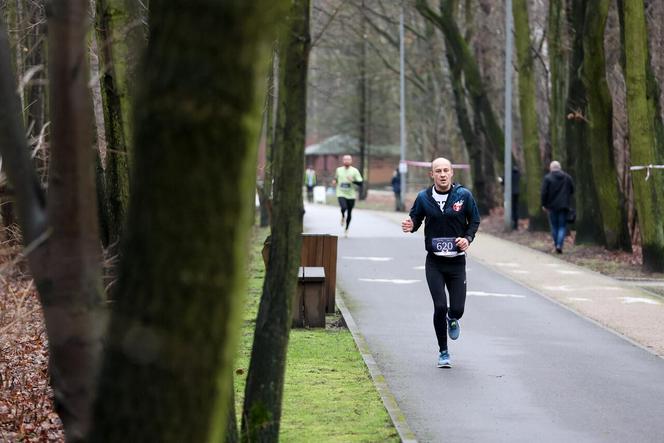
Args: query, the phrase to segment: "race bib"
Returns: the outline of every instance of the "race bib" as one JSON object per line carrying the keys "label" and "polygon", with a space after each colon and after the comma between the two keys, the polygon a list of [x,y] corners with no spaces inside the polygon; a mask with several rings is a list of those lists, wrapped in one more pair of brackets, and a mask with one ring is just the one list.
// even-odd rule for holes
{"label": "race bib", "polygon": [[455,238],[451,237],[444,237],[440,238],[432,238],[432,251],[437,255],[458,255],[458,250],[455,242]]}
{"label": "race bib", "polygon": [[341,183],[340,182],[340,187],[343,189],[347,189],[351,188],[351,183],[345,182]]}

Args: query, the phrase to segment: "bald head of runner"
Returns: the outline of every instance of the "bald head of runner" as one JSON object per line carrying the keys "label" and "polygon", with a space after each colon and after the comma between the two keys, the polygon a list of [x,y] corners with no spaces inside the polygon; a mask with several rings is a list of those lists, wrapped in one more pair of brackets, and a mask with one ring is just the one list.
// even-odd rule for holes
{"label": "bald head of runner", "polygon": [[452,185],[452,178],[454,174],[451,162],[447,159],[443,157],[439,157],[432,161],[430,174],[434,182],[435,187],[438,192],[445,192],[449,191]]}

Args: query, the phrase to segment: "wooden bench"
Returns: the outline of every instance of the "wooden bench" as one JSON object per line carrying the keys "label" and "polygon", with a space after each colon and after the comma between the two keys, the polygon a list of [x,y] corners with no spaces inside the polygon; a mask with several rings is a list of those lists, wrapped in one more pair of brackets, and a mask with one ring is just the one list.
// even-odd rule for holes
{"label": "wooden bench", "polygon": [[297,288],[293,302],[292,311],[292,328],[305,327],[325,327],[325,310],[326,306],[325,291],[325,269],[322,267],[305,267],[303,266],[298,268],[298,279]]}

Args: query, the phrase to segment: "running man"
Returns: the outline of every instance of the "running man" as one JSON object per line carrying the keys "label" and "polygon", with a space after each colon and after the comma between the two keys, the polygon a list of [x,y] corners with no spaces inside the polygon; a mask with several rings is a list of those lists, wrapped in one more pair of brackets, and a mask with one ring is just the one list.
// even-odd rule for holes
{"label": "running man", "polygon": [[[425,274],[434,305],[433,321],[439,348],[438,367],[445,368],[452,367],[447,344],[448,331],[450,339],[455,340],[459,337],[460,329],[459,320],[464,312],[466,293],[466,267],[465,252],[474,238],[480,223],[480,218],[476,203],[470,191],[451,180],[454,174],[451,162],[443,157],[433,160],[430,173],[435,185],[419,192],[407,218],[402,223],[402,230],[407,233],[417,231],[425,221],[425,248],[428,253],[425,262]],[[445,290],[445,286],[449,295],[449,310]]]}
{"label": "running man", "polygon": [[338,167],[335,173],[335,177],[333,182],[336,186],[336,195],[338,199],[341,211],[341,226],[343,227],[345,222],[345,235],[347,236],[352,215],[352,210],[354,206],[357,195],[356,189],[353,185],[361,186],[363,181],[361,174],[356,168],[352,166],[352,157],[349,155],[344,155],[342,160],[343,166]]}

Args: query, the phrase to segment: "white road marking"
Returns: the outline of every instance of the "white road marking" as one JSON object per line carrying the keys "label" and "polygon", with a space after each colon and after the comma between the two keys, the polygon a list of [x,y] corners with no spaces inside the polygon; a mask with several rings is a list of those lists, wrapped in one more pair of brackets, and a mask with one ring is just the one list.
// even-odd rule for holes
{"label": "white road marking", "polygon": [[358,279],[361,281],[376,283],[382,283],[403,284],[410,284],[420,282],[421,280],[396,279],[379,279],[363,278]]}
{"label": "white road marking", "polygon": [[556,291],[567,292],[595,291],[613,291],[620,290],[623,289],[619,287],[603,286],[588,287],[582,286],[566,285],[552,286],[543,286],[543,289]]}
{"label": "white road marking", "polygon": [[545,266],[554,267],[559,267],[563,265],[559,263],[548,263],[544,265],[547,265]]}
{"label": "white road marking", "polygon": [[659,305],[660,303],[658,301],[646,298],[638,297],[618,297],[618,299],[622,300],[622,303],[625,304],[642,303],[654,305]]}
{"label": "white road marking", "polygon": [[499,262],[495,263],[497,266],[510,267],[519,267],[521,266],[517,263],[511,262]]}
{"label": "white road marking", "polygon": [[355,256],[344,256],[341,258],[349,260],[356,260],[373,261],[384,262],[393,260],[393,257],[375,257]]}
{"label": "white road marking", "polygon": [[513,273],[520,274],[530,274],[530,271],[526,270],[518,269],[514,269],[510,271]]}
{"label": "white road marking", "polygon": [[567,275],[574,275],[581,274],[581,272],[580,271],[572,270],[555,270],[556,273]]}
{"label": "white road marking", "polygon": [[423,265],[421,266],[416,266],[412,268],[415,270],[425,270],[425,266]]}
{"label": "white road marking", "polygon": [[479,296],[484,297],[493,297],[520,298],[524,298],[527,296],[515,294],[496,293],[480,291],[467,291],[467,295]]}
{"label": "white road marking", "polygon": [[573,301],[592,301],[591,299],[582,297],[568,297],[568,300]]}

